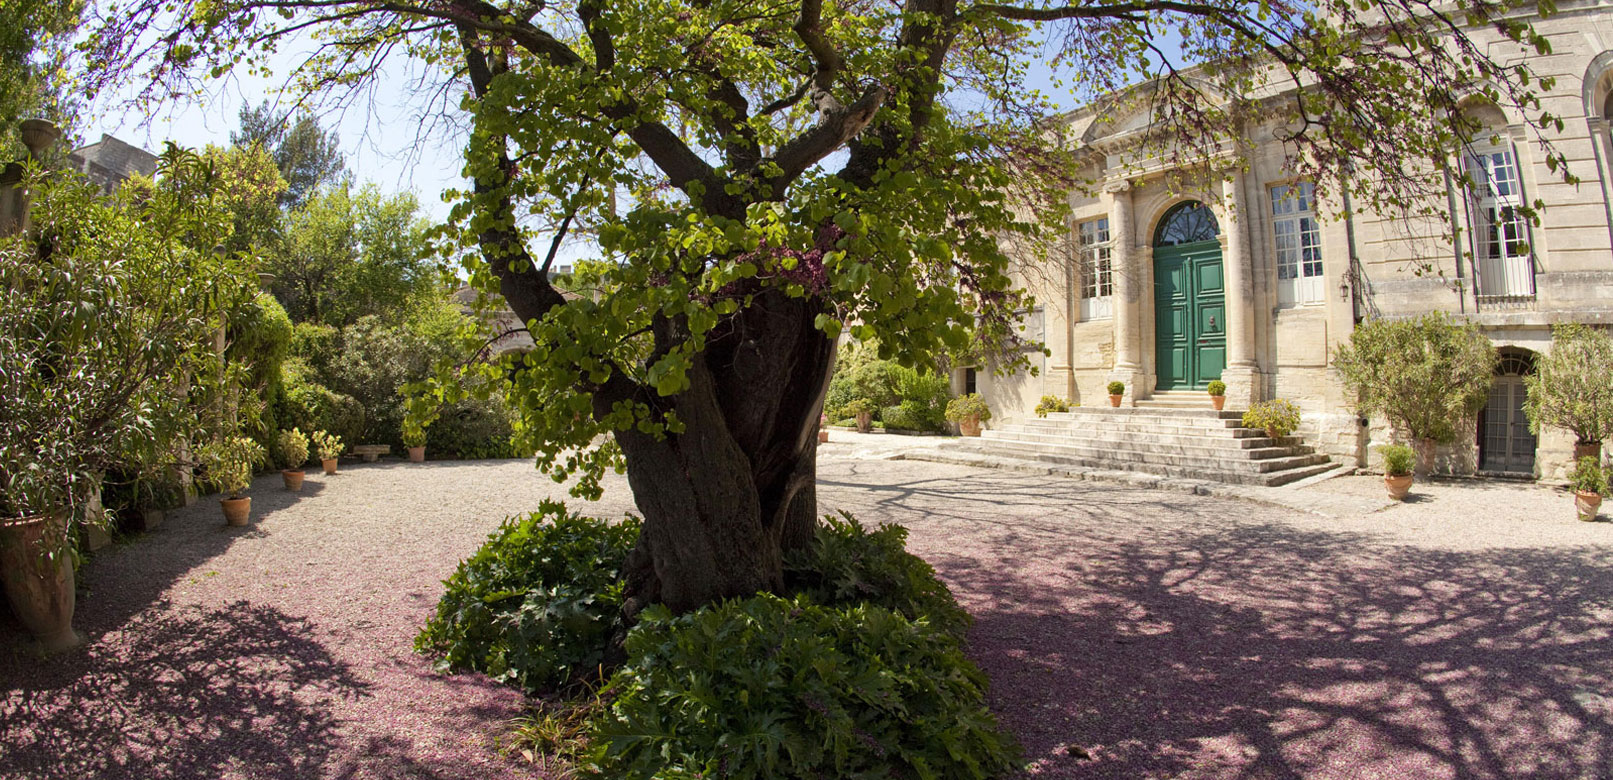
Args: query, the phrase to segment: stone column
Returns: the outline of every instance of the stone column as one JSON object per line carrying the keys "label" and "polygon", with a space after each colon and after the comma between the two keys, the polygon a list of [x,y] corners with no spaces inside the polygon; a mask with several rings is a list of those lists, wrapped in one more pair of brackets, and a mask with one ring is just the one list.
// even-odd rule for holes
{"label": "stone column", "polygon": [[1241,171],[1234,170],[1222,184],[1223,207],[1227,217],[1223,224],[1224,248],[1223,263],[1226,293],[1226,336],[1227,364],[1221,379],[1227,386],[1228,408],[1245,408],[1259,399],[1260,385],[1255,359],[1254,318],[1257,314],[1254,293],[1250,227],[1252,216],[1248,208],[1244,187],[1245,177]]}
{"label": "stone column", "polygon": [[1129,181],[1122,179],[1107,183],[1103,189],[1103,197],[1108,207],[1110,229],[1112,278],[1114,283],[1112,317],[1115,343],[1115,362],[1107,380],[1125,383],[1124,405],[1130,405],[1140,397],[1146,397],[1145,389],[1138,387],[1143,377],[1141,356],[1140,325],[1144,287],[1135,249],[1131,186]]}

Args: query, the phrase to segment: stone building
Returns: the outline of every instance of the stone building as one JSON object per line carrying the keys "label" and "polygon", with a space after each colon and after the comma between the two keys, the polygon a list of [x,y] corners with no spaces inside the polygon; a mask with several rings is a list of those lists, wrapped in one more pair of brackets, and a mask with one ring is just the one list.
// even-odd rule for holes
{"label": "stone building", "polygon": [[[1227,152],[1237,161],[1195,192],[1172,191],[1164,171],[1106,164],[1121,157],[1149,116],[1104,115],[1089,107],[1068,116],[1069,131],[1096,160],[1094,190],[1071,193],[1070,252],[1024,278],[1041,306],[1027,317],[1028,334],[1044,341],[1051,354],[1032,356],[1040,375],[959,372],[957,390],[979,388],[995,413],[994,424],[1027,420],[1042,394],[1061,396],[1085,407],[1108,406],[1104,385],[1114,379],[1125,383],[1125,407],[1205,405],[1204,385],[1218,377],[1227,383],[1229,410],[1271,397],[1289,399],[1301,407],[1305,440],[1344,466],[1368,462],[1390,432],[1354,414],[1331,364],[1333,351],[1366,317],[1400,317],[1438,310],[1478,323],[1504,358],[1488,404],[1465,437],[1440,451],[1440,470],[1554,478],[1571,462],[1572,436],[1559,430],[1532,436],[1522,412],[1522,376],[1532,369],[1532,356],[1550,350],[1552,323],[1613,324],[1613,142],[1613,2],[1565,2],[1558,13],[1535,23],[1553,44],[1551,54],[1532,58],[1536,73],[1557,79],[1541,106],[1567,123],[1548,137],[1568,156],[1577,187],[1548,170],[1523,116],[1476,103],[1467,109],[1501,140],[1451,151],[1451,166],[1490,184],[1473,193],[1454,184],[1441,211],[1451,222],[1420,225],[1367,212],[1336,220],[1339,203],[1316,204],[1311,185],[1284,170],[1285,152],[1270,128],[1251,128],[1249,146]],[[1537,227],[1510,213],[1509,207],[1540,198],[1547,204]],[[1473,29],[1475,40],[1496,39],[1494,30]]]}

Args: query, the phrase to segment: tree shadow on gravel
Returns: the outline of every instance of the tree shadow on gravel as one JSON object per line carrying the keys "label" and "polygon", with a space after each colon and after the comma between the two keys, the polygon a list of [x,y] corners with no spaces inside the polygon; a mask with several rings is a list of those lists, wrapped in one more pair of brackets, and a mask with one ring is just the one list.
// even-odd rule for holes
{"label": "tree shadow on gravel", "polygon": [[268,607],[240,602],[218,609],[161,605],[118,629],[124,637],[89,650],[45,660],[15,655],[0,658],[0,679],[6,686],[0,701],[0,777],[122,779],[213,778],[231,774],[267,780],[293,780],[314,776],[335,746],[335,722],[331,707],[337,700],[365,695],[365,686],[345,664],[332,658],[314,638],[309,624]]}
{"label": "tree shadow on gravel", "polygon": [[993,707],[1025,746],[1033,775],[1054,777],[1419,778],[1601,778],[1613,776],[1613,568],[1608,548],[1455,552],[1389,546],[1355,534],[1319,532],[1229,519],[1223,529],[1161,529],[1033,534],[1017,547],[950,543],[928,556],[976,618],[969,651],[991,677]]}

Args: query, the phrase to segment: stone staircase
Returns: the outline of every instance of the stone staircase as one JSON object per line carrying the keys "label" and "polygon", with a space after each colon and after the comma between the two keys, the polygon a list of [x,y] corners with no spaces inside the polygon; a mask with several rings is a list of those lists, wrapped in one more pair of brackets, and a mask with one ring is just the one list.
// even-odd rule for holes
{"label": "stone staircase", "polygon": [[1207,396],[1200,392],[1190,394],[1195,405],[1174,406],[1178,398],[1154,399],[1154,405],[1133,407],[1079,407],[1067,413],[1051,413],[1046,417],[1011,421],[983,433],[980,438],[963,438],[954,447],[959,451],[1029,460],[1048,464],[1133,471],[1171,477],[1193,478],[1245,485],[1277,486],[1329,471],[1335,466],[1296,435],[1272,439],[1262,430],[1241,427],[1242,412],[1211,410]]}

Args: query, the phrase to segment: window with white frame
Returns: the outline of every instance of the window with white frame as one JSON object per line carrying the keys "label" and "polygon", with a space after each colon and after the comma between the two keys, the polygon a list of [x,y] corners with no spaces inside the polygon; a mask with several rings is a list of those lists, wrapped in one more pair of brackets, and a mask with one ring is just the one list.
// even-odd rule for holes
{"label": "window with white frame", "polygon": [[1107,217],[1078,223],[1080,288],[1080,317],[1083,321],[1110,317],[1113,288],[1110,235]]}
{"label": "window with white frame", "polygon": [[1319,226],[1314,210],[1314,187],[1309,181],[1275,186],[1270,189],[1278,284],[1279,305],[1318,303],[1324,301],[1325,285]]}
{"label": "window with white frame", "polygon": [[1528,224],[1520,209],[1523,204],[1518,166],[1511,145],[1470,147],[1464,154],[1463,169],[1471,183],[1467,199],[1470,243],[1478,272],[1479,295],[1501,298],[1526,298],[1534,295],[1533,263],[1529,245]]}

